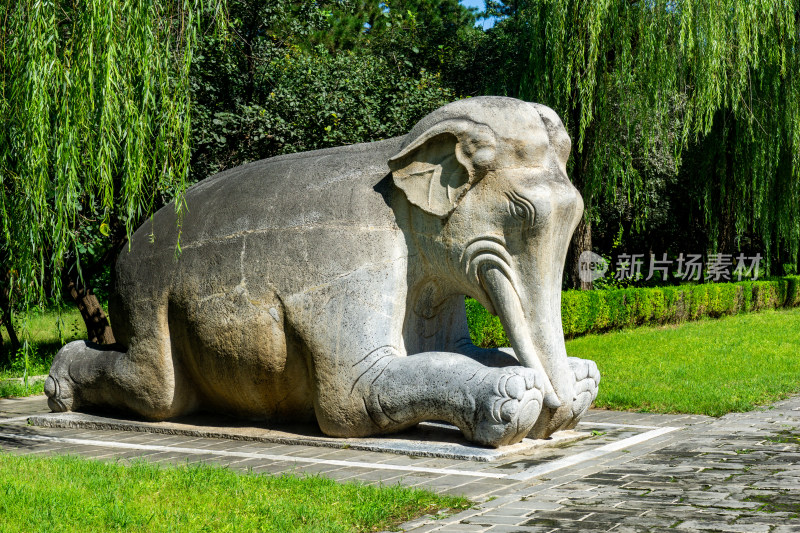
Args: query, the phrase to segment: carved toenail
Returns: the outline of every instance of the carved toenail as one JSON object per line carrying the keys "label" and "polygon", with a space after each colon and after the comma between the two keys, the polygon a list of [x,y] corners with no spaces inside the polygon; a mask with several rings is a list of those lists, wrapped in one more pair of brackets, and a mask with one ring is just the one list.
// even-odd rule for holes
{"label": "carved toenail", "polygon": [[522,399],[526,390],[524,377],[517,376],[513,376],[508,379],[505,387],[506,391],[509,396],[514,398],[518,400]]}
{"label": "carved toenail", "polygon": [[48,376],[45,382],[44,387],[44,392],[48,397],[52,398],[57,395],[58,389],[58,385],[56,381],[51,377],[53,376]]}
{"label": "carved toenail", "polygon": [[517,413],[519,408],[518,402],[509,400],[502,405],[501,410],[501,415],[504,421],[508,421],[512,420]]}

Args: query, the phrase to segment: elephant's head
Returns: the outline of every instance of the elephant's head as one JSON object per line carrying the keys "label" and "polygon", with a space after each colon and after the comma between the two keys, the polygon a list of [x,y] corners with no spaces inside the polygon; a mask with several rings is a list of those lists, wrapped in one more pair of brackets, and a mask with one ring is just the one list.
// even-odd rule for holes
{"label": "elephant's head", "polygon": [[423,118],[409,133],[400,152],[389,161],[395,183],[414,206],[411,219],[420,252],[439,275],[448,278],[451,288],[478,299],[491,313],[498,315],[521,364],[544,371],[549,380],[544,406],[550,409],[545,435],[571,419],[576,380],[568,364],[562,328],[560,303],[563,267],[570,239],[583,213],[583,200],[565,172],[571,144],[560,118],[547,107],[510,98],[482,97],[458,101],[443,107]]}

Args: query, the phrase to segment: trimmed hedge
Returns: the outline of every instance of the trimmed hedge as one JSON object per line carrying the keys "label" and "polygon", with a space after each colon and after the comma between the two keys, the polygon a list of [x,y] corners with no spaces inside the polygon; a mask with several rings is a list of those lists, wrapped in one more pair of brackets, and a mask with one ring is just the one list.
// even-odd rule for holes
{"label": "trimmed hedge", "polygon": [[[635,288],[604,290],[578,291],[571,290],[562,292],[562,320],[565,337],[570,338],[586,334],[638,326],[677,323],[708,317],[718,317],[757,310],[800,306],[800,275],[767,280],[726,283],[714,283],[654,288]],[[466,305],[472,340],[478,347],[508,346],[508,340],[497,317],[492,316],[477,302],[468,297]]]}

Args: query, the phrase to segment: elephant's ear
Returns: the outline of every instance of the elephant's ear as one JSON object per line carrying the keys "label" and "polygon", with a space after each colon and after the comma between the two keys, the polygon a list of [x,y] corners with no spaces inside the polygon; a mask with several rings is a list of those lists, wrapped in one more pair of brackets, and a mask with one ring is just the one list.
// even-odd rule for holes
{"label": "elephant's ear", "polygon": [[403,190],[410,202],[429,213],[443,218],[449,215],[470,186],[483,177],[494,157],[494,134],[487,126],[467,120],[448,120],[431,127],[388,161],[396,185]]}

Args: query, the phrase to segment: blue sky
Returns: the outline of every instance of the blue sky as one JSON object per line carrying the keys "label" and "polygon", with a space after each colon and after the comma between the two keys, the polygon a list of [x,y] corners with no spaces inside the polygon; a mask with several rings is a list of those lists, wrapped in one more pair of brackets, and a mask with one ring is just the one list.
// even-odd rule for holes
{"label": "blue sky", "polygon": [[[460,0],[460,4],[470,7],[476,7],[481,10],[485,9],[485,0]],[[494,19],[484,20],[478,21],[478,24],[483,26],[485,28],[491,28],[494,24]]]}

